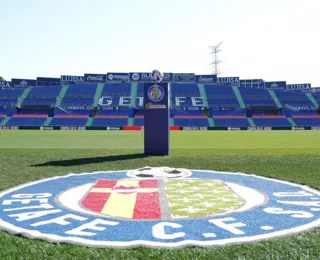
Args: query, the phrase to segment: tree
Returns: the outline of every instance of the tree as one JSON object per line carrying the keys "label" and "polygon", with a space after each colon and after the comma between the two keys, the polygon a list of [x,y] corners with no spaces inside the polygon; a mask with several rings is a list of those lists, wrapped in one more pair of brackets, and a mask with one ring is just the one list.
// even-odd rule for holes
{"label": "tree", "polygon": [[0,77],[0,81],[5,81],[5,80],[1,75]]}

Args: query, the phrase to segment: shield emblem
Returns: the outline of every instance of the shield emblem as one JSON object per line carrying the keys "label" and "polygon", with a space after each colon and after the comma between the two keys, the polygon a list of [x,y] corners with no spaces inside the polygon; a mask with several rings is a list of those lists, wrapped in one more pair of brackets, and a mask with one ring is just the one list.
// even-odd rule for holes
{"label": "shield emblem", "polygon": [[118,180],[98,180],[81,202],[84,207],[92,211],[111,217],[131,219],[169,219],[197,217],[218,214],[230,211],[240,207],[243,203],[240,197],[229,188],[226,184],[219,180],[196,179],[162,180],[149,179],[145,180],[131,179],[122,179]]}

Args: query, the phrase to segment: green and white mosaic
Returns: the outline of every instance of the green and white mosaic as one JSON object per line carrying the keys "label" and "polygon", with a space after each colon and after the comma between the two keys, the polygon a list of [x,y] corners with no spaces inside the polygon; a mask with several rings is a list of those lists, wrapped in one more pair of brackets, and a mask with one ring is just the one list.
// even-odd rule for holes
{"label": "green and white mosaic", "polygon": [[184,179],[179,180],[165,180],[165,189],[170,209],[171,218],[182,218],[199,217],[209,215],[222,213],[237,209],[243,204],[243,202],[240,197],[236,194],[224,183],[218,180],[208,180]]}

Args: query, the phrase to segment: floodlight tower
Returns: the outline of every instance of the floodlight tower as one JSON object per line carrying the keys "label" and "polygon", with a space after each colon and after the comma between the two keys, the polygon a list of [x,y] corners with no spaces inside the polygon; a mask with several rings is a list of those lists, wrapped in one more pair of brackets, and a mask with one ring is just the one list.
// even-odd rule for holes
{"label": "floodlight tower", "polygon": [[220,42],[218,45],[214,46],[210,46],[208,47],[212,50],[210,54],[212,55],[212,63],[209,64],[213,67],[212,68],[213,74],[217,75],[217,76],[222,73],[219,69],[219,65],[221,62],[222,61],[218,60],[218,54],[221,50],[220,47],[223,42]]}

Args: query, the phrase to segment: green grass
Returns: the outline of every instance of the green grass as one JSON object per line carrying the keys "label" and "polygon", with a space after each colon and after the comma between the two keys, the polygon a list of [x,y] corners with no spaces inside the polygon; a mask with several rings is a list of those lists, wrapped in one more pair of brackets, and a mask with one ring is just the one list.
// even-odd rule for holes
{"label": "green grass", "polygon": [[[47,177],[66,174],[72,172],[77,173],[101,170],[110,170],[131,169],[146,166],[165,166],[228,171],[238,171],[276,178],[304,184],[320,189],[320,131],[281,131],[259,132],[244,131],[240,132],[214,131],[189,131],[171,132],[171,155],[167,157],[143,157],[139,156],[143,151],[143,132],[109,131],[0,131],[0,191],[17,185]],[[152,259],[320,259],[320,228],[311,231],[288,237],[280,238],[247,244],[207,248],[191,247],[171,250],[142,248],[128,249],[101,249],[65,244],[53,244],[39,240],[32,240],[16,236],[0,231],[0,259]],[[37,168],[33,165],[42,165]]]}

